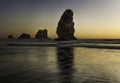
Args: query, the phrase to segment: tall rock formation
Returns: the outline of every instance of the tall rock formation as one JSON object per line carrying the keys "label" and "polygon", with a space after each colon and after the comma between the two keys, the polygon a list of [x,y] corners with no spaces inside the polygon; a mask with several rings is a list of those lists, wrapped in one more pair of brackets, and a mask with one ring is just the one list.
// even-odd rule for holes
{"label": "tall rock formation", "polygon": [[71,9],[67,9],[63,14],[60,19],[58,23],[57,31],[56,32],[58,36],[58,38],[54,40],[63,41],[73,40],[77,40],[77,39],[74,35],[75,29],[74,28],[73,15],[73,11]]}
{"label": "tall rock formation", "polygon": [[29,34],[24,33],[22,34],[17,38],[20,39],[30,39],[31,38]]}
{"label": "tall rock formation", "polygon": [[47,29],[41,30],[42,29],[38,30],[38,31],[35,36],[36,39],[47,39],[48,37],[48,33]]}

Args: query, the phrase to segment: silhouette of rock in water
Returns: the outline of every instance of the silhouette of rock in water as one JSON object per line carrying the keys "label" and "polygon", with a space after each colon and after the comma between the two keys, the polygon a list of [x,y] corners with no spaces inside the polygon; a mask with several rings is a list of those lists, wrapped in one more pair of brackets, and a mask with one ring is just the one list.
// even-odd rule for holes
{"label": "silhouette of rock in water", "polygon": [[67,9],[63,14],[60,19],[58,25],[56,33],[57,33],[58,37],[58,38],[54,40],[57,40],[61,41],[72,40],[77,40],[77,39],[74,35],[75,29],[74,28],[73,15],[73,11],[69,9]]}
{"label": "silhouette of rock in water", "polygon": [[48,39],[48,33],[47,29],[41,30],[42,29],[38,30],[38,31],[35,36],[36,39]]}
{"label": "silhouette of rock in water", "polygon": [[30,39],[31,38],[29,34],[24,33],[22,34],[17,38],[20,39]]}
{"label": "silhouette of rock in water", "polygon": [[11,35],[8,35],[8,39],[13,39],[15,38]]}

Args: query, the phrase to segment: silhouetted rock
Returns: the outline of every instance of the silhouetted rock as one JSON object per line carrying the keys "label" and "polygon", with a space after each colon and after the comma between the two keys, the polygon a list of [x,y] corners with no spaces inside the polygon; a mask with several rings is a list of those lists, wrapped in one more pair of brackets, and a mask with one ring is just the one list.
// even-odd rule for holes
{"label": "silhouetted rock", "polygon": [[31,38],[29,34],[24,33],[20,35],[21,36],[17,38],[19,39],[30,39]]}
{"label": "silhouetted rock", "polygon": [[47,29],[41,30],[42,29],[38,30],[38,31],[35,36],[36,39],[48,39],[48,33]]}
{"label": "silhouetted rock", "polygon": [[8,35],[8,39],[13,39],[15,38],[11,35]]}
{"label": "silhouetted rock", "polygon": [[77,40],[76,36],[75,38],[74,35],[75,29],[74,28],[73,15],[73,11],[69,9],[67,9],[63,14],[60,19],[58,25],[56,33],[57,33],[58,37],[58,38],[54,40],[57,40],[61,41],[72,40]]}

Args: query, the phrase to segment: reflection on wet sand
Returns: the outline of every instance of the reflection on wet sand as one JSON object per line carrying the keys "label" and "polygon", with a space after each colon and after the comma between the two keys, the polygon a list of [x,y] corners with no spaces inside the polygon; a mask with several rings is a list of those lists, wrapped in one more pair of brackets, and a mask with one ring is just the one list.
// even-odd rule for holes
{"label": "reflection on wet sand", "polygon": [[1,48],[0,57],[0,83],[120,83],[120,65],[120,51],[118,50],[98,49],[82,48],[76,47],[78,48],[64,47],[39,47],[3,47]]}
{"label": "reflection on wet sand", "polygon": [[[107,64],[98,63],[100,64],[94,63],[94,64],[91,62],[92,58],[87,58],[90,57],[90,53],[88,57],[87,54],[85,57],[84,54],[82,55],[82,52],[79,51],[79,52],[81,55],[75,55],[74,57],[74,48],[68,47],[58,47],[57,50],[57,62],[59,71],[60,81],[58,82],[63,83],[112,83],[116,82],[114,83],[120,83],[116,81],[114,77],[108,70],[105,66]],[[87,61],[83,62],[84,60],[82,59],[87,59],[85,60]],[[76,68],[76,64],[77,62],[77,66]],[[74,70],[75,68],[75,72]]]}
{"label": "reflection on wet sand", "polygon": [[[112,50],[113,52],[110,52],[106,49],[91,49],[87,48],[89,49],[85,48],[74,48],[74,56],[75,54],[74,59],[75,59],[74,62],[74,66],[75,70],[74,75],[74,81],[75,79],[74,83],[120,83],[118,80],[119,80],[117,76],[116,78],[117,74],[117,71],[119,71],[118,63],[116,64],[114,63],[118,62],[116,60],[117,60],[114,55],[116,53],[113,53],[116,51]],[[115,58],[115,61],[114,59]]]}
{"label": "reflection on wet sand", "polygon": [[60,81],[61,79],[60,83],[73,83],[73,62],[74,58],[73,53],[73,48],[67,47],[61,47],[57,48],[57,59],[58,65],[60,76]]}

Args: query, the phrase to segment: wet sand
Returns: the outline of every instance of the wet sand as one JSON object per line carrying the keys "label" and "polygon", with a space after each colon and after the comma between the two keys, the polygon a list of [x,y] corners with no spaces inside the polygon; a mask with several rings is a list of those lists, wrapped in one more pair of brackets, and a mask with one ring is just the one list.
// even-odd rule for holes
{"label": "wet sand", "polygon": [[33,47],[26,46],[22,47],[14,46],[1,46],[0,49],[0,83],[120,83],[120,65],[120,50],[104,49],[87,48],[77,47],[41,47],[31,46]]}

